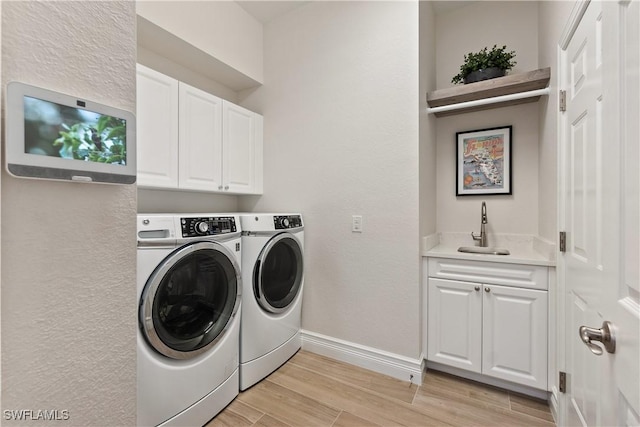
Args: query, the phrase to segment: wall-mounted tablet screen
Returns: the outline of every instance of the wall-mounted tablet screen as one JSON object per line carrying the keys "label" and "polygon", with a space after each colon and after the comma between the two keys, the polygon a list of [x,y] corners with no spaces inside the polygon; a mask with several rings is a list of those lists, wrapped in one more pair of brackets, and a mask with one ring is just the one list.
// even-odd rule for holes
{"label": "wall-mounted tablet screen", "polygon": [[120,184],[130,184],[136,181],[135,138],[135,117],[131,112],[17,82],[10,82],[7,86],[5,160],[7,171],[15,176],[20,177]]}

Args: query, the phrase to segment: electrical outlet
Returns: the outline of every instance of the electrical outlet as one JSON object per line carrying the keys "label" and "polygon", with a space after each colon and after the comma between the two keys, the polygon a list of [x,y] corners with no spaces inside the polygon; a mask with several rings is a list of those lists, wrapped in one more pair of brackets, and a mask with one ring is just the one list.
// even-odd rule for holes
{"label": "electrical outlet", "polygon": [[363,230],[363,223],[362,216],[360,215],[352,215],[352,232],[362,232]]}

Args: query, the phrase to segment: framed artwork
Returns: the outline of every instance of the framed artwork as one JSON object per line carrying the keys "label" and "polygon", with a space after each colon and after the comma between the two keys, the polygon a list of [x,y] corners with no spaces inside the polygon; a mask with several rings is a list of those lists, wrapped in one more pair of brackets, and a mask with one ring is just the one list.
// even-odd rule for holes
{"label": "framed artwork", "polygon": [[512,139],[512,126],[460,132],[456,133],[456,196],[475,195],[512,195],[511,145]]}

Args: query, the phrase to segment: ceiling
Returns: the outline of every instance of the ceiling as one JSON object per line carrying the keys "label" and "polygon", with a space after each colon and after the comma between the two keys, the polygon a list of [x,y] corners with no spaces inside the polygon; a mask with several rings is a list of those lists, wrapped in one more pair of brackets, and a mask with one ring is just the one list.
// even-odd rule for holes
{"label": "ceiling", "polygon": [[[310,2],[309,0],[288,0],[282,1],[260,0],[254,0],[250,1],[244,0],[235,1],[248,13],[259,21],[264,24],[276,18],[289,12],[294,9]],[[436,14],[445,13],[468,5],[473,3],[478,0],[471,1],[445,0],[433,1],[429,0],[433,7]]]}

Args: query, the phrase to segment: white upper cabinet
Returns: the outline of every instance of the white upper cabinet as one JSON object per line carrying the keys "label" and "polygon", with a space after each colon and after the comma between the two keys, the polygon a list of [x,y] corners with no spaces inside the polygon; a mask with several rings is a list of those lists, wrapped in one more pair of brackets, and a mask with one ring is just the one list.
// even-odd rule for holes
{"label": "white upper cabinet", "polygon": [[263,121],[262,116],[229,102],[223,101],[223,149],[225,166],[223,173],[224,189],[233,192],[245,193],[254,192],[262,193],[262,178],[258,179],[262,174],[262,135]]}
{"label": "white upper cabinet", "polygon": [[178,156],[179,160],[179,187],[185,189],[207,191],[216,191],[223,190],[223,178],[222,111],[222,99],[181,82],[179,88],[179,123],[180,123]]}
{"label": "white upper cabinet", "polygon": [[137,73],[137,182],[139,186],[170,188],[178,188],[178,81],[148,68],[138,65]]}
{"label": "white upper cabinet", "polygon": [[144,187],[241,194],[260,194],[262,190],[262,116],[208,93],[138,64],[138,98],[137,102],[138,138],[138,185]]}

